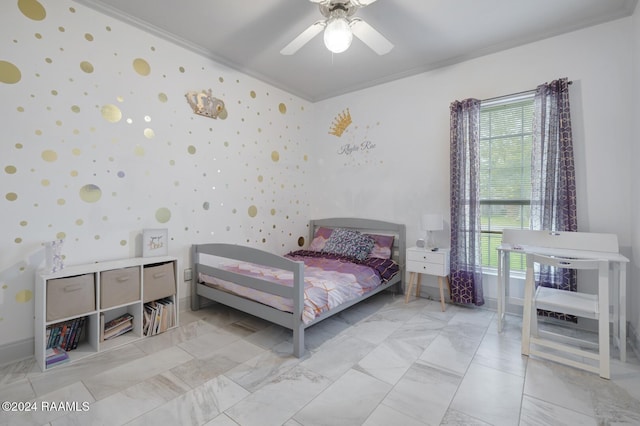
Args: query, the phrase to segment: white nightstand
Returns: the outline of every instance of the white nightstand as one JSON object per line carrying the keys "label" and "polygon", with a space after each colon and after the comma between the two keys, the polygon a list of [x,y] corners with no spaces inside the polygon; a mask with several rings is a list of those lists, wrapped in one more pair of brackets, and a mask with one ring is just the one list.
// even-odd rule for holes
{"label": "white nightstand", "polygon": [[429,249],[415,247],[407,248],[406,265],[406,270],[410,273],[409,278],[408,287],[406,290],[405,302],[408,302],[414,285],[416,285],[415,295],[419,298],[420,292],[420,283],[421,273],[438,277],[438,281],[440,294],[440,299],[442,311],[445,311],[444,293],[443,284],[443,278],[447,278],[447,286],[450,287],[449,279],[448,277],[450,272],[449,257],[450,250],[447,248],[439,248],[436,252]]}

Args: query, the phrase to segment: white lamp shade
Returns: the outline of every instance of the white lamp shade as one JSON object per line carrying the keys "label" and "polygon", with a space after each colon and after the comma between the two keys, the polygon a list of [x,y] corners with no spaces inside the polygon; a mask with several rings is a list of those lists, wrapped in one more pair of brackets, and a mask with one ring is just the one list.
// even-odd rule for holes
{"label": "white lamp shade", "polygon": [[438,214],[423,214],[421,221],[422,229],[426,231],[435,231],[443,229],[443,219],[442,215]]}
{"label": "white lamp shade", "polygon": [[333,53],[339,53],[343,52],[349,48],[352,41],[353,35],[347,19],[340,17],[336,18],[333,18],[329,20],[324,31],[324,42],[326,47]]}

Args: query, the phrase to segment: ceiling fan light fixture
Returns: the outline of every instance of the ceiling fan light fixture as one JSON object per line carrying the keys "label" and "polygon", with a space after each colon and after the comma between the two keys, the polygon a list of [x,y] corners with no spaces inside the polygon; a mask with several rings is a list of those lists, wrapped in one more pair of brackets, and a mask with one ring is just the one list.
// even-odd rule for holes
{"label": "ceiling fan light fixture", "polygon": [[327,49],[334,53],[339,53],[343,52],[349,48],[352,42],[353,36],[348,20],[343,17],[334,17],[329,19],[324,30],[324,42]]}

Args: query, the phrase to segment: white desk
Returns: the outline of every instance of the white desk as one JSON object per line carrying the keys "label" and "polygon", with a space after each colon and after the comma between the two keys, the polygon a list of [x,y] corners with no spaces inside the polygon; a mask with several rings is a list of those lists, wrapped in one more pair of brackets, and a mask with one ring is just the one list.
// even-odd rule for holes
{"label": "white desk", "polygon": [[[611,288],[613,292],[613,337],[620,351],[620,360],[626,362],[626,265],[630,260],[618,253],[617,237],[613,234],[599,234],[572,232],[552,233],[546,231],[505,230],[503,234],[503,244],[498,247],[498,262],[497,307],[498,319],[497,324],[498,332],[502,331],[507,302],[523,302],[509,297],[510,263],[510,253],[514,252],[526,254],[533,253],[580,259],[600,259],[608,261],[609,267]],[[605,251],[592,250],[595,246]],[[535,243],[531,245],[526,243]]]}

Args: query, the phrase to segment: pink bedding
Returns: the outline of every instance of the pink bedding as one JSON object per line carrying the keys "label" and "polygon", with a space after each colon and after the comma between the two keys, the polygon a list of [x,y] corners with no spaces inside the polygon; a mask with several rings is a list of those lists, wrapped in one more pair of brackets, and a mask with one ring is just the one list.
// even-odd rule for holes
{"label": "pink bedding", "polygon": [[[397,264],[390,260],[377,259],[372,261],[352,262],[338,256],[317,255],[312,253],[300,251],[286,255],[289,259],[305,262],[304,275],[305,286],[304,297],[304,308],[302,319],[305,324],[309,323],[320,314],[332,308],[362,295],[374,289],[393,276],[397,271]],[[206,284],[262,303],[287,312],[293,312],[293,300],[244,287],[200,273],[200,281]],[[233,262],[218,267],[234,272],[256,277],[291,287],[293,283],[293,272],[242,262]]]}

